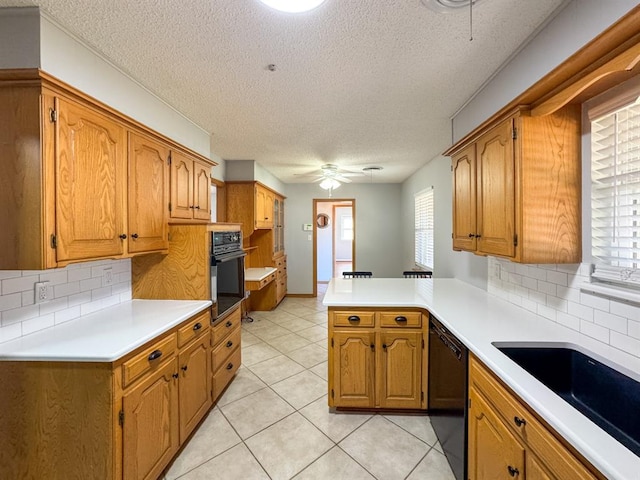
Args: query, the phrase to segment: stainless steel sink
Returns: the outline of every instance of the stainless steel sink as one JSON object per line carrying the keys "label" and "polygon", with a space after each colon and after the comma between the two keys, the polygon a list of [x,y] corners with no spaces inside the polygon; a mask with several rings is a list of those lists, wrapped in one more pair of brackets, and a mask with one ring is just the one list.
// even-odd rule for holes
{"label": "stainless steel sink", "polygon": [[640,457],[640,382],[601,362],[588,352],[580,351],[574,346],[563,344],[496,343],[494,346],[525,370]]}

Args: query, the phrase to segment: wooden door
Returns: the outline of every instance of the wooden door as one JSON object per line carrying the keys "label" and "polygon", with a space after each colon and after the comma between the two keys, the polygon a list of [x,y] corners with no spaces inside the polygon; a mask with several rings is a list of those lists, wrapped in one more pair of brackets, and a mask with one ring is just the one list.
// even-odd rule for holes
{"label": "wooden door", "polygon": [[476,207],[476,171],[475,144],[472,144],[452,158],[453,184],[453,250],[475,251],[477,230],[476,219],[477,214]]}
{"label": "wooden door", "polygon": [[273,228],[275,224],[274,225],[275,220],[274,213],[274,197],[273,193],[267,190],[265,193],[265,204],[264,208],[265,216],[265,228]]}
{"label": "wooden door", "polygon": [[123,478],[129,480],[156,479],[177,451],[179,446],[178,378],[177,358],[167,362],[135,387],[123,397]]}
{"label": "wooden door", "polygon": [[332,342],[332,363],[330,367],[333,371],[333,390],[330,394],[330,405],[338,407],[373,407],[375,403],[375,393],[374,389],[375,377],[375,335],[373,331],[341,331],[333,333]]}
{"label": "wooden door", "polygon": [[123,255],[124,251],[124,240],[120,237],[126,233],[124,210],[127,173],[126,168],[126,131],[121,124],[79,102],[57,97],[56,104],[57,113],[55,150],[56,166],[55,184],[56,212],[56,256],[58,262]]}
{"label": "wooden door", "polygon": [[180,427],[180,442],[184,441],[202,418],[208,411],[212,403],[211,392],[211,374],[209,362],[209,351],[210,337],[205,335],[179,354],[180,379],[179,385]]}
{"label": "wooden door", "polygon": [[211,219],[211,167],[208,165],[194,160],[194,207],[193,218],[210,221]]}
{"label": "wooden door", "polygon": [[172,152],[170,181],[171,187],[171,203],[170,218],[189,219],[193,219],[194,203],[193,201],[194,197],[193,187],[194,183],[194,165],[193,160],[177,152]]}
{"label": "wooden door", "polygon": [[478,253],[492,254],[509,257],[513,257],[515,253],[514,237],[515,233],[515,165],[513,131],[513,119],[509,119],[483,135],[477,142],[477,235],[477,249]]}
{"label": "wooden door", "polygon": [[472,386],[469,390],[470,406],[468,413],[468,480],[494,480],[520,478],[524,478],[525,449],[516,439],[485,400]]}
{"label": "wooden door", "polygon": [[379,406],[383,408],[421,408],[422,398],[422,332],[388,331],[381,331],[380,336],[378,355],[379,360],[378,377]]}
{"label": "wooden door", "polygon": [[130,132],[129,137],[129,156],[128,211],[129,234],[128,247],[130,253],[146,252],[150,251],[168,249],[168,183],[169,171],[168,164],[170,151],[168,147],[147,137]]}

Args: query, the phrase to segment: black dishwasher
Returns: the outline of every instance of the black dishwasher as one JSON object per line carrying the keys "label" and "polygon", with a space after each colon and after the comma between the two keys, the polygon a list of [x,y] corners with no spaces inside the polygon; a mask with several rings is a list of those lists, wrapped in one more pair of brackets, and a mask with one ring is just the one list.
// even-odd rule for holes
{"label": "black dishwasher", "polygon": [[467,374],[468,352],[465,346],[435,318],[432,316],[430,320],[429,337],[428,408],[432,425],[456,479],[461,480],[466,479],[466,449],[467,427],[466,417],[467,407]]}

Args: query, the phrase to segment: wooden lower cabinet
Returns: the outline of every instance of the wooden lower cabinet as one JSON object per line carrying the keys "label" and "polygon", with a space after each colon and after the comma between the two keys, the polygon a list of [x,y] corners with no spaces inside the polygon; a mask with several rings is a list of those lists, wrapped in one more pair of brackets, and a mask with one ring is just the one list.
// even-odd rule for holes
{"label": "wooden lower cabinet", "polygon": [[426,409],[427,369],[426,332],[427,322],[422,313],[418,311],[379,311],[364,308],[355,310],[329,309],[329,406],[343,408]]}
{"label": "wooden lower cabinet", "polygon": [[[159,477],[211,407],[215,396],[212,386],[211,341],[210,312],[206,310],[185,321],[122,358],[110,363],[62,362],[0,362],[0,377],[6,383],[0,392],[0,479],[56,479],[154,480]],[[220,341],[227,342],[231,333],[237,346],[225,360],[223,368],[225,386],[229,383],[240,364],[240,310],[230,323],[229,331],[216,330],[227,334],[220,337]],[[233,368],[224,368],[232,362]]]}
{"label": "wooden lower cabinet", "polygon": [[179,404],[177,371],[178,371],[177,359],[173,357],[155,372],[132,388],[123,397],[123,479],[154,479],[158,477],[166,465],[178,450],[180,444],[179,431]]}
{"label": "wooden lower cabinet", "polygon": [[238,307],[224,318],[220,320],[213,326],[210,340],[211,346],[211,366],[213,387],[212,392],[213,401],[216,401],[231,381],[241,364],[241,309]]}
{"label": "wooden lower cabinet", "polygon": [[471,354],[469,361],[468,462],[468,480],[520,479],[535,480],[589,480],[604,478],[594,467],[588,465],[570,451],[553,431],[543,424],[521,400],[500,383],[498,379]]}

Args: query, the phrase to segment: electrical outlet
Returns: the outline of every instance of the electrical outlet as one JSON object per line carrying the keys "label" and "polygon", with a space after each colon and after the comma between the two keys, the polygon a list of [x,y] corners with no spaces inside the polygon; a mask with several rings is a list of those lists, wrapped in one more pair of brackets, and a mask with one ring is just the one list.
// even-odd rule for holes
{"label": "electrical outlet", "polygon": [[45,281],[43,282],[35,282],[35,303],[37,304],[46,302],[49,300],[48,295],[48,287],[49,281]]}
{"label": "electrical outlet", "polygon": [[112,268],[108,267],[110,268],[105,268],[103,271],[103,283],[102,281],[103,286],[108,286],[113,284],[113,272]]}

